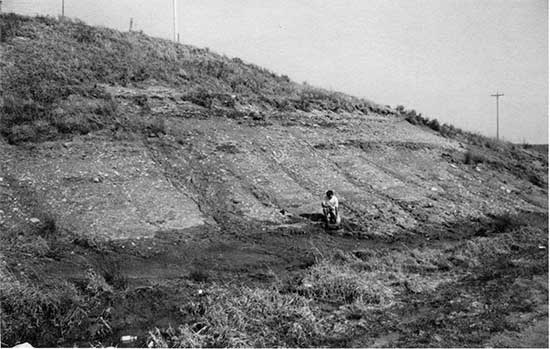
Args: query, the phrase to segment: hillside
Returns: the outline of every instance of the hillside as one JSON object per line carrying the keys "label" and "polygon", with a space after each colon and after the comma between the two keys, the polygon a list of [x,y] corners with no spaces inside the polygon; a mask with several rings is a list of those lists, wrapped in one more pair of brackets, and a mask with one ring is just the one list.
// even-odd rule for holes
{"label": "hillside", "polygon": [[[545,153],[467,133],[435,131],[400,111],[359,98],[296,83],[256,66],[200,49],[142,35],[91,27],[80,22],[2,15],[0,43],[1,140],[0,189],[2,345],[28,341],[34,345],[118,345],[121,334],[139,336],[133,346],[390,346],[547,346],[548,282],[548,159]],[[327,189],[334,189],[341,203],[343,230],[326,232],[321,222],[320,200]]]}

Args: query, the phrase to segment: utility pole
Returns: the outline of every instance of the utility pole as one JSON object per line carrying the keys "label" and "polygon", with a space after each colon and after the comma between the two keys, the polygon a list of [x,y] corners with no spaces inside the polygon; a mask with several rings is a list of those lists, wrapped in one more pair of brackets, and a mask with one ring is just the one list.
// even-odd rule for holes
{"label": "utility pole", "polygon": [[499,139],[499,97],[504,96],[504,94],[499,94],[497,89],[497,93],[490,96],[497,98],[496,99],[496,112],[497,122],[496,137],[498,141]]}
{"label": "utility pole", "polygon": [[177,17],[177,0],[173,0],[173,38],[174,42],[177,42],[178,38],[178,34]]}
{"label": "utility pole", "polygon": [[62,0],[62,15],[61,15],[64,20],[65,14],[65,2],[66,1]]}
{"label": "utility pole", "polygon": [[133,19],[131,16],[130,21],[129,28],[129,32],[132,32],[133,26]]}

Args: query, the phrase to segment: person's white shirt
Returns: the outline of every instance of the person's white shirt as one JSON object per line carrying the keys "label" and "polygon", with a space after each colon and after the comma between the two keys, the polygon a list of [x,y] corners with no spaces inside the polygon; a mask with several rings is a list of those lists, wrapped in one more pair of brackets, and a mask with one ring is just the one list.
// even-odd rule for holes
{"label": "person's white shirt", "polygon": [[328,197],[325,196],[324,205],[336,209],[338,208],[338,200],[334,194],[329,200]]}

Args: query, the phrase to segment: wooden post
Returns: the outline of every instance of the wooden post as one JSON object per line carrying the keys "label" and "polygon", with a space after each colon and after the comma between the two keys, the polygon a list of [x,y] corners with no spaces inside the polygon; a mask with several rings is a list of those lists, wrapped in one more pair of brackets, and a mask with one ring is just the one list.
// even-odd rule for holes
{"label": "wooden post", "polygon": [[504,96],[504,94],[499,94],[497,90],[497,93],[490,96],[496,97],[496,114],[497,122],[496,137],[498,141],[499,139],[499,97]]}
{"label": "wooden post", "polygon": [[176,42],[178,38],[177,36],[178,32],[177,25],[177,0],[173,0],[173,40]]}

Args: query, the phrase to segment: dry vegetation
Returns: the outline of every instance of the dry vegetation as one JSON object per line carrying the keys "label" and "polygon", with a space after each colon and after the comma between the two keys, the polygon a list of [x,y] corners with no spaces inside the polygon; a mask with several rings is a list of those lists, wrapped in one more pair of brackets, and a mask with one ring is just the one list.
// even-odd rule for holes
{"label": "dry vegetation", "polygon": [[[455,244],[445,244],[440,247],[424,247],[397,249],[391,246],[346,252],[337,251],[331,256],[320,256],[316,263],[293,278],[285,281],[279,280],[266,287],[258,288],[231,285],[203,284],[204,291],[192,301],[182,306],[181,311],[190,315],[188,321],[174,328],[156,329],[149,332],[148,343],[157,347],[193,347],[354,346],[371,346],[374,338],[393,331],[400,334],[384,345],[396,346],[431,347],[482,346],[494,339],[494,334],[504,330],[526,329],[527,322],[504,320],[519,311],[529,311],[544,315],[546,284],[533,282],[546,273],[548,260],[547,252],[548,238],[543,228],[530,225],[524,217],[496,217],[497,232],[489,237],[473,237]],[[431,305],[426,309],[417,309],[418,303]]]}
{"label": "dry vegetation", "polygon": [[[325,234],[331,248],[314,249],[312,262],[239,280],[241,270],[232,270],[235,281],[228,281],[196,266],[183,281],[132,288],[120,264],[135,257],[122,243],[98,241],[59,229],[54,218],[37,208],[32,215],[39,218],[40,225],[15,227],[0,232],[0,257],[10,262],[0,267],[1,345],[13,345],[26,341],[36,346],[115,346],[128,328],[146,333],[134,345],[164,347],[291,347],[336,346],[477,347],[502,344],[501,332],[520,334],[542,318],[547,318],[548,230],[547,215],[522,213],[491,217],[475,230],[458,227],[457,237],[428,240],[438,235],[440,230],[413,232],[417,235],[403,242],[383,238],[362,241],[362,247],[340,250],[332,246],[358,237],[331,236],[308,221],[311,229],[278,229],[296,242],[299,238],[291,234]],[[145,96],[133,96],[143,115],[121,115],[118,102],[105,86],[167,86],[183,92],[182,100],[206,110],[209,117],[241,118],[248,115],[258,122],[296,111],[353,111],[363,115],[395,113],[391,109],[372,102],[294,82],[259,67],[201,49],[149,37],[138,32],[126,33],[88,26],[82,22],[41,17],[31,18],[7,14],[0,15],[1,34],[0,133],[8,142],[23,149],[28,143],[56,140],[100,130],[126,129],[149,136],[169,134],[164,117],[146,114],[150,104]],[[397,111],[412,124],[428,128],[464,143],[469,151],[453,153],[451,163],[471,165],[470,170],[482,163],[495,171],[507,171],[546,189],[548,161],[545,153],[537,154],[535,165],[519,146],[463,131],[398,107]],[[240,230],[265,228],[235,215],[222,226],[233,240],[246,239]],[[57,278],[44,274],[44,264],[52,268],[85,268],[84,276]],[[150,238],[171,253],[180,253],[180,239]],[[10,181],[10,190],[21,190],[14,195],[31,207],[34,199]],[[182,137],[170,144],[179,152],[188,141]],[[155,327],[150,321],[167,318],[174,322]],[[240,150],[228,143],[218,150],[232,153]],[[205,182],[207,187],[211,178],[183,178]],[[213,194],[203,206],[221,199]],[[216,212],[219,221],[231,213]],[[246,238],[253,239],[257,232],[248,231]],[[524,342],[505,342],[511,347]],[[135,253],[151,253],[145,248]],[[166,269],[169,260],[162,260]]]}
{"label": "dry vegetation", "polygon": [[496,170],[502,170],[511,171],[519,177],[525,179],[542,188],[546,188],[548,184],[540,174],[548,171],[547,148],[543,145],[537,160],[541,161],[539,166],[530,163],[533,152],[527,153],[523,150],[534,149],[538,149],[536,147],[528,144],[520,145],[505,141],[494,139],[477,133],[465,131],[448,124],[442,124],[436,119],[430,119],[419,114],[413,109],[408,111],[402,106],[397,106],[395,110],[411,124],[429,128],[437,132],[444,137],[455,139],[467,145],[468,149],[464,156],[463,163],[475,165],[480,163],[484,163],[489,165]]}
{"label": "dry vegetation", "polygon": [[82,134],[119,124],[123,121],[117,118],[116,104],[100,85],[140,86],[150,84],[158,84],[177,88],[186,93],[184,99],[208,109],[224,108],[226,113],[238,116],[245,114],[235,109],[235,104],[256,106],[256,113],[299,110],[306,111],[316,110],[378,112],[389,113],[389,109],[361,99],[292,82],[285,76],[279,76],[262,68],[242,62],[238,57],[232,59],[201,49],[149,37],[139,32],[123,33],[105,28],[95,28],[78,21],[65,20],[61,21],[46,17],[28,18],[10,14],[4,14],[0,23],[2,36],[0,40],[5,48],[5,58],[14,64],[3,68],[3,76],[0,87],[3,99],[1,124],[2,134],[13,143],[54,139],[67,134]]}

